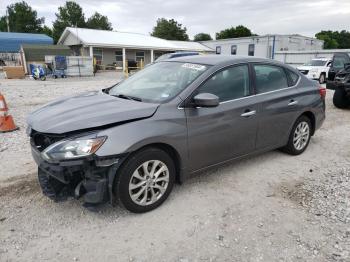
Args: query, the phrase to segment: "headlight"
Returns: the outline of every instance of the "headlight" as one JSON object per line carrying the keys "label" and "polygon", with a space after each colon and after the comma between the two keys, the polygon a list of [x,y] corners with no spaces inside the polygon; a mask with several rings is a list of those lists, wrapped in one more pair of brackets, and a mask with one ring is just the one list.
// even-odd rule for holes
{"label": "headlight", "polygon": [[72,140],[68,140],[62,141],[55,143],[47,148],[42,152],[42,156],[47,160],[66,160],[83,157],[88,156],[96,152],[102,145],[105,141],[107,137],[98,137],[96,138],[82,139]]}

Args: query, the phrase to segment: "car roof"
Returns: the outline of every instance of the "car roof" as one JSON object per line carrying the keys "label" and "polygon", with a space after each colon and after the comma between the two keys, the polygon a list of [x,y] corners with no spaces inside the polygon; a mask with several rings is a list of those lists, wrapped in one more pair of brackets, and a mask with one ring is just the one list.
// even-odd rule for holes
{"label": "car roof", "polygon": [[176,53],[171,53],[169,54],[169,58],[172,57],[172,58],[184,56],[196,55],[200,54],[197,52],[174,52]]}
{"label": "car roof", "polygon": [[176,51],[178,52],[170,53],[171,54],[199,54],[199,52],[193,51]]}
{"label": "car roof", "polygon": [[209,65],[222,65],[232,63],[253,62],[271,62],[279,64],[282,64],[274,60],[247,56],[217,55],[197,55],[195,56],[187,56],[170,59],[163,60],[163,62],[178,62],[193,63]]}

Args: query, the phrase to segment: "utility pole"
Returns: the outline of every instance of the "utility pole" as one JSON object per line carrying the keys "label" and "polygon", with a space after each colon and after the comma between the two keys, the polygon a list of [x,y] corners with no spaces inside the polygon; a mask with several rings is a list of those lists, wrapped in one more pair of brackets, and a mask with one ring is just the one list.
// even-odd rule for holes
{"label": "utility pole", "polygon": [[8,12],[6,9],[6,19],[7,27],[7,31],[10,32],[9,19]]}

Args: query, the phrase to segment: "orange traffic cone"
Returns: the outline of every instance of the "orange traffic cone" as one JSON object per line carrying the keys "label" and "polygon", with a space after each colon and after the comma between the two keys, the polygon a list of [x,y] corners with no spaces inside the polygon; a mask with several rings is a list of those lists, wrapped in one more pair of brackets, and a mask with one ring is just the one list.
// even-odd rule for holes
{"label": "orange traffic cone", "polygon": [[0,92],[0,133],[6,132],[10,132],[19,129],[15,124],[11,115],[8,115],[8,108],[4,97]]}

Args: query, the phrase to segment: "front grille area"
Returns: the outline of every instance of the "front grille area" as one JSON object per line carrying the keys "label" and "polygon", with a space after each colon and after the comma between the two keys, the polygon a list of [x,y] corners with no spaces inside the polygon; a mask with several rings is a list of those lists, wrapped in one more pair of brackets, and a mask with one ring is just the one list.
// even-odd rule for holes
{"label": "front grille area", "polygon": [[62,135],[58,135],[41,133],[34,130],[32,130],[31,135],[31,141],[32,145],[36,147],[40,152],[42,151],[49,146],[61,140],[66,136]]}

